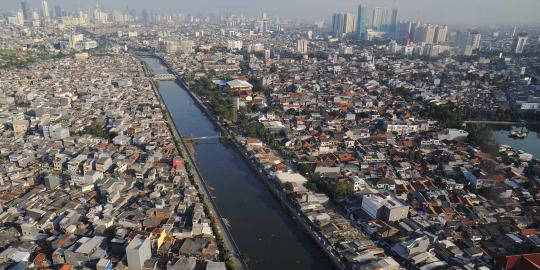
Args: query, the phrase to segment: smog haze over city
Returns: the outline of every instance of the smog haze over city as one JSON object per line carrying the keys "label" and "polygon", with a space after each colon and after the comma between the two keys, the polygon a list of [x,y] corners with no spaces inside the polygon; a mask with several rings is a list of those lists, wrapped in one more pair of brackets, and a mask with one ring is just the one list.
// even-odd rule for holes
{"label": "smog haze over city", "polygon": [[413,270],[489,270],[540,270],[540,15],[540,0],[110,0],[0,0],[0,269],[183,270]]}
{"label": "smog haze over city", "polygon": [[[312,21],[326,19],[330,10],[354,11],[359,3],[369,6],[386,6],[400,9],[401,18],[408,19],[432,21],[438,23],[480,25],[523,24],[540,24],[540,17],[537,12],[540,8],[540,1],[534,0],[365,0],[361,1],[349,0],[337,0],[333,1],[321,0],[181,0],[98,0],[99,5],[105,8],[122,10],[128,7],[134,9],[145,9],[163,12],[183,12],[195,14],[222,13],[235,13],[249,15],[255,15],[266,12],[290,19],[308,20]],[[59,5],[72,9],[80,8],[84,9],[93,8],[96,4],[96,0],[50,0],[49,5]],[[16,10],[19,6],[18,0],[5,0],[0,2],[0,8]],[[30,3],[38,4],[39,0],[31,0]]]}

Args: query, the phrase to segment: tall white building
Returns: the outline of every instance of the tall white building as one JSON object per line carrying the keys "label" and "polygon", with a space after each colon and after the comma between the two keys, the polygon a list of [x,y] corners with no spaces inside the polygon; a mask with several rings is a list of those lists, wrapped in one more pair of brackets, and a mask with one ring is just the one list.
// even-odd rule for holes
{"label": "tall white building", "polygon": [[356,31],[357,18],[354,14],[344,13],[337,13],[333,15],[332,20],[332,33],[336,36],[338,37],[344,34],[346,34],[351,33]]}
{"label": "tall white building", "polygon": [[130,270],[141,270],[143,267],[146,260],[150,259],[152,255],[151,250],[151,243],[150,239],[141,235],[139,235],[133,239],[126,248],[126,254],[127,258],[128,266]]}
{"label": "tall white building", "polygon": [[49,18],[50,16],[50,10],[49,12],[48,2],[45,0],[42,3],[43,15],[45,19]]}
{"label": "tall white building", "polygon": [[434,43],[439,44],[444,44],[446,41],[446,39],[448,31],[448,26],[444,25],[437,25],[435,29]]}
{"label": "tall white building", "polygon": [[471,45],[473,49],[478,49],[480,48],[481,34],[477,32],[473,32],[471,35]]}
{"label": "tall white building", "polygon": [[304,39],[301,39],[297,41],[297,50],[298,52],[303,54],[307,54],[308,50],[308,41]]}
{"label": "tall white building", "polygon": [[379,7],[375,7],[373,10],[372,14],[371,23],[372,28],[379,30],[380,30],[383,23],[387,21],[388,16],[388,12],[386,9]]}
{"label": "tall white building", "polygon": [[344,15],[343,32],[345,34],[355,32],[356,28],[356,16],[352,14],[347,13]]}
{"label": "tall white building", "polygon": [[528,40],[528,34],[523,32],[518,34],[514,38],[513,46],[513,50],[515,54],[522,54]]}
{"label": "tall white building", "polygon": [[396,29],[397,19],[397,13],[398,13],[397,9],[390,10],[387,8],[375,7],[373,10],[371,20],[371,27],[378,31],[394,33]]}

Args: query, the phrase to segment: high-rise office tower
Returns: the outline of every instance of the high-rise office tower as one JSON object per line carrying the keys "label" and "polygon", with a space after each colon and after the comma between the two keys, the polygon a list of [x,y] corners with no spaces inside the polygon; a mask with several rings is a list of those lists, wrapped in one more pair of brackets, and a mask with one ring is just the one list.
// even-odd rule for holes
{"label": "high-rise office tower", "polygon": [[304,39],[301,39],[297,41],[297,50],[299,53],[306,54],[308,51],[308,41]]}
{"label": "high-rise office tower", "polygon": [[149,14],[147,9],[143,9],[142,12],[142,22],[147,23],[149,22]]}
{"label": "high-rise office tower", "polygon": [[44,18],[49,18],[50,16],[49,8],[48,6],[48,2],[45,0],[43,0],[42,5],[42,9],[44,10],[42,10]]}
{"label": "high-rise office tower", "polygon": [[515,54],[522,54],[528,40],[528,34],[524,32],[520,32],[522,33],[518,33],[517,36],[514,37],[513,46],[513,50]]}
{"label": "high-rise office tower", "polygon": [[417,28],[422,24],[418,21],[413,21],[411,24],[410,39],[413,40],[415,39],[415,34],[416,28]]}
{"label": "high-rise office tower", "polygon": [[387,32],[394,33],[395,33],[396,29],[397,21],[397,17],[398,11],[397,9],[393,9],[390,17],[389,20],[387,27]]}
{"label": "high-rise office tower", "polygon": [[343,33],[344,23],[344,14],[340,13],[337,13],[333,15],[332,20],[332,33],[335,35],[339,35]]}
{"label": "high-rise office tower", "polygon": [[465,31],[460,31],[457,33],[456,40],[456,45],[463,51],[465,55],[470,55],[472,54],[474,50],[480,49],[481,34],[477,32]]}
{"label": "high-rise office tower", "polygon": [[54,10],[55,11],[54,14],[56,18],[58,18],[62,17],[62,10],[60,5],[55,5]]}
{"label": "high-rise office tower", "polygon": [[358,40],[361,40],[366,30],[367,12],[366,8],[361,5],[359,5],[358,8],[357,16],[356,31],[356,36]]}
{"label": "high-rise office tower", "polygon": [[29,0],[25,0],[21,2],[21,6],[23,13],[24,20],[31,20],[32,18],[32,10],[29,2],[27,1]]}
{"label": "high-rise office tower", "polygon": [[446,42],[446,38],[448,31],[448,26],[444,25],[437,25],[435,29],[435,32],[434,43],[439,44],[443,44]]}
{"label": "high-rise office tower", "polygon": [[414,42],[417,43],[421,43],[426,42],[428,33],[427,32],[427,25],[423,24],[416,27],[414,35]]}
{"label": "high-rise office tower", "polygon": [[456,44],[459,48],[464,49],[471,44],[471,33],[468,31],[458,31],[456,37]]}
{"label": "high-rise office tower", "polygon": [[397,24],[395,36],[396,37],[396,41],[401,44],[408,44],[411,40],[412,22],[408,21],[401,21],[397,23]]}

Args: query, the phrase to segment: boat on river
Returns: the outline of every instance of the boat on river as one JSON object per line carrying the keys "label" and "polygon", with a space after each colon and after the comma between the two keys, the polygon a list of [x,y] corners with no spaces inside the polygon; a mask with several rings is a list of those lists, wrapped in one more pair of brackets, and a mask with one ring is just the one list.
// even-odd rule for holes
{"label": "boat on river", "polygon": [[511,137],[517,139],[523,139],[527,137],[528,133],[528,132],[522,130],[520,131],[511,131],[511,134],[510,132],[509,137]]}

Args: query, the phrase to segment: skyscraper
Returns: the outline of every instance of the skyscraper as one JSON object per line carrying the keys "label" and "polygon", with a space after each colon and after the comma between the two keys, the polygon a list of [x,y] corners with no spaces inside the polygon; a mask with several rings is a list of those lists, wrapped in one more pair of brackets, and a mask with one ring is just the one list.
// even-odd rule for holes
{"label": "skyscraper", "polygon": [[43,0],[42,5],[42,9],[43,15],[45,19],[50,17],[49,7],[48,6],[48,2],[45,0]]}
{"label": "skyscraper", "polygon": [[356,36],[358,40],[361,40],[366,30],[366,26],[367,14],[366,8],[361,5],[359,5],[358,8],[357,16],[356,29]]}
{"label": "skyscraper", "polygon": [[415,39],[415,34],[416,28],[417,28],[422,24],[418,21],[415,21],[411,22],[411,28],[410,35],[410,39],[413,40]]}
{"label": "skyscraper", "polygon": [[435,32],[434,43],[439,44],[443,44],[446,42],[446,38],[448,31],[448,26],[444,25],[437,25],[435,29]]}
{"label": "skyscraper", "polygon": [[301,39],[297,41],[297,50],[299,53],[306,54],[308,51],[308,41],[304,39]]}
{"label": "skyscraper", "polygon": [[149,22],[149,14],[147,9],[143,9],[142,12],[142,22],[147,23]]}
{"label": "skyscraper", "polygon": [[375,30],[386,32],[395,33],[397,20],[397,13],[398,13],[397,9],[390,10],[386,8],[377,7],[373,9],[371,24],[372,28],[377,29]]}
{"label": "skyscraper", "polygon": [[528,40],[528,34],[524,32],[520,32],[522,33],[518,33],[517,36],[514,37],[513,46],[513,50],[515,54],[522,54]]}
{"label": "skyscraper", "polygon": [[397,24],[395,37],[397,42],[401,44],[406,44],[410,42],[411,40],[412,22],[408,21],[401,21]]}
{"label": "skyscraper", "polygon": [[344,16],[343,31],[344,34],[346,34],[354,32],[356,29],[356,16],[352,14],[348,13],[347,12]]}
{"label": "skyscraper", "polygon": [[397,9],[393,9],[392,12],[390,19],[388,23],[387,30],[387,32],[394,33],[395,33],[397,22],[397,17],[398,11]]}
{"label": "skyscraper", "polygon": [[381,27],[384,21],[386,20],[385,9],[384,9],[380,7],[375,7],[373,10],[372,14],[371,23],[371,27],[378,30],[381,30]]}
{"label": "skyscraper", "polygon": [[21,6],[23,13],[24,20],[31,20],[32,18],[32,10],[29,2],[27,1],[29,0],[25,0],[21,2]]}
{"label": "skyscraper", "polygon": [[332,20],[332,31],[334,35],[339,37],[343,34],[347,34],[350,33],[355,32],[356,28],[356,16],[352,14],[346,13],[337,13],[333,15]]}
{"label": "skyscraper", "polygon": [[463,51],[465,55],[472,55],[473,51],[478,49],[480,48],[481,34],[477,32],[465,31],[459,31],[458,33],[457,31],[456,41],[456,45]]}
{"label": "skyscraper", "polygon": [[344,14],[340,13],[335,13],[332,18],[332,33],[337,36],[343,33],[344,21]]}
{"label": "skyscraper", "polygon": [[433,44],[435,35],[435,26],[430,24],[423,24],[416,28],[414,34],[414,42],[416,43],[420,43]]}
{"label": "skyscraper", "polygon": [[55,5],[54,10],[55,11],[54,14],[56,18],[58,18],[62,17],[62,10],[60,5]]}
{"label": "skyscraper", "polygon": [[459,48],[464,49],[470,44],[471,40],[471,33],[468,31],[458,31],[456,37],[456,44]]}
{"label": "skyscraper", "polygon": [[471,35],[471,45],[473,49],[478,49],[480,48],[481,34],[477,32],[472,32]]}

